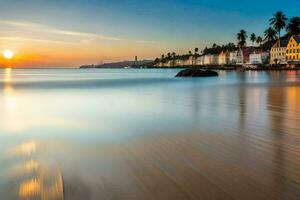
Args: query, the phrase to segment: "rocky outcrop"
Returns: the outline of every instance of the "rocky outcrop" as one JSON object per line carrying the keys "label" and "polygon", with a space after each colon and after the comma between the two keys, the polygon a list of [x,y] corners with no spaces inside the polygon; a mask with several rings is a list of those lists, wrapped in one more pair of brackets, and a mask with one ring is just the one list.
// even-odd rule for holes
{"label": "rocky outcrop", "polygon": [[218,76],[218,73],[214,71],[210,70],[193,69],[186,69],[181,71],[174,77],[209,77]]}

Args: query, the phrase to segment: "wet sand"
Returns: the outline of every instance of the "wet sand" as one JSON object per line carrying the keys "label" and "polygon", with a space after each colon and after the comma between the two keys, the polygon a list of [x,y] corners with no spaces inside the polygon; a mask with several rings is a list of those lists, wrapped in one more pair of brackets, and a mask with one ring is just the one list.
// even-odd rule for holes
{"label": "wet sand", "polygon": [[[69,168],[65,174],[65,199],[74,199],[78,196],[85,196],[91,199],[250,199],[298,199],[300,193],[299,150],[294,146],[283,147],[280,140],[269,142],[260,137],[234,134],[230,137],[220,135],[216,133],[205,134],[201,133],[194,133],[187,136],[178,135],[174,136],[162,136],[155,138],[150,138],[120,147],[111,147],[98,153],[93,150],[87,154],[96,158],[91,162],[89,157],[84,163]],[[80,172],[71,172],[77,168]],[[104,158],[105,165],[100,162]],[[95,157],[101,156],[99,160]]]}
{"label": "wet sand", "polygon": [[[146,200],[167,199],[182,200],[215,199],[296,200],[300,197],[300,75],[296,72],[289,74],[274,73],[268,74],[247,72],[243,74],[221,74],[218,78],[221,84],[211,84],[210,79],[197,81],[189,79],[175,84],[173,78],[167,85],[168,80],[155,85],[130,86],[119,89],[84,90],[85,86],[74,91],[59,90],[54,87],[46,91],[22,89],[12,86],[14,93],[10,90],[6,91],[4,98],[9,104],[3,109],[0,148],[4,155],[0,160],[1,171],[0,176],[0,195],[5,199],[62,199],[79,200],[84,199],[131,200]],[[45,106],[45,99],[53,103]],[[27,119],[31,119],[30,124],[24,124]],[[44,121],[40,119],[42,112]]]}

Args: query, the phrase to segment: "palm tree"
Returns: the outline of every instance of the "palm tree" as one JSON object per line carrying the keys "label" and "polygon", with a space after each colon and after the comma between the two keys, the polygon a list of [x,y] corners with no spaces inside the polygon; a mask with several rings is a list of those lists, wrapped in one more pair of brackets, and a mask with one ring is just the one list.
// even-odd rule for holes
{"label": "palm tree", "polygon": [[193,63],[196,62],[196,58],[198,57],[199,48],[195,48],[194,51],[194,58],[192,59],[194,59]]}
{"label": "palm tree", "polygon": [[171,53],[169,53],[171,52],[167,53],[167,59],[170,59],[171,57]]}
{"label": "palm tree", "polygon": [[[277,11],[269,21],[270,22],[270,26],[274,26],[272,27],[277,31],[278,35],[278,40],[280,41],[280,36],[281,36],[280,34],[281,30],[285,28],[286,24],[287,18],[283,12],[279,11],[278,12]],[[280,42],[279,43],[280,46]]]}
{"label": "palm tree", "polygon": [[252,40],[252,44],[254,47],[254,42],[256,41],[256,37],[255,33],[252,33],[250,37],[251,42]]}
{"label": "palm tree", "polygon": [[242,29],[243,30],[239,30],[241,31],[237,34],[238,45],[241,49],[242,48],[246,45],[246,40],[248,36],[247,35],[246,31]]}
{"label": "palm tree", "polygon": [[172,54],[172,64],[174,68],[175,64],[175,62],[176,58],[175,60],[176,56],[176,53],[174,51]]}
{"label": "palm tree", "polygon": [[259,45],[261,45],[262,41],[263,41],[262,37],[258,36],[256,39],[256,43]]}
{"label": "palm tree", "polygon": [[163,53],[161,56],[161,63],[163,67],[164,65],[165,59],[165,55]]}
{"label": "palm tree", "polygon": [[273,28],[269,27],[268,29],[264,31],[265,39],[267,39],[267,41],[274,41],[277,35],[276,29],[275,31]]}
{"label": "palm tree", "polygon": [[169,63],[169,67],[170,67],[171,53],[169,51],[167,54],[167,59],[166,57],[167,63]]}
{"label": "palm tree", "polygon": [[289,21],[288,26],[287,24],[286,31],[287,31],[289,36],[295,35],[299,35],[300,33],[300,17],[292,17]]}

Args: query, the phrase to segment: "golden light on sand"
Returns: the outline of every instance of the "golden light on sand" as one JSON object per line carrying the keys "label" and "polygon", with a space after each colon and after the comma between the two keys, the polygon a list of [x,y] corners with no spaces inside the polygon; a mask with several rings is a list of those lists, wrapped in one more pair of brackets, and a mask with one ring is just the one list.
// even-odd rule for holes
{"label": "golden light on sand", "polygon": [[2,53],[3,57],[6,59],[12,59],[14,56],[14,52],[10,50],[4,50]]}
{"label": "golden light on sand", "polygon": [[26,156],[30,156],[36,153],[38,146],[38,144],[34,141],[30,141],[23,143],[9,150],[8,155],[11,156],[22,155]]}

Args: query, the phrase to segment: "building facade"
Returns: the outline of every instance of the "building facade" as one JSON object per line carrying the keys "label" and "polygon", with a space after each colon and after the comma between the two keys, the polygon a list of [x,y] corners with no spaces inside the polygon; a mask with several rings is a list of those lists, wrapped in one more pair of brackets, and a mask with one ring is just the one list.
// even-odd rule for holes
{"label": "building facade", "polygon": [[244,64],[243,53],[242,49],[240,47],[236,52],[236,64],[240,65],[243,64]]}
{"label": "building facade", "polygon": [[229,64],[233,65],[236,64],[237,64],[238,57],[237,56],[237,51],[233,51],[235,52],[230,52],[229,55]]}
{"label": "building facade", "polygon": [[269,55],[270,54],[266,52],[262,52],[260,53],[253,53],[249,55],[249,64],[255,65],[258,64],[263,64],[268,63]]}
{"label": "building facade", "polygon": [[204,56],[200,56],[196,58],[195,61],[195,65],[204,65]]}
{"label": "building facade", "polygon": [[256,52],[256,48],[251,46],[249,47],[243,47],[242,52],[242,57],[243,63],[241,64],[250,64],[250,54],[254,54]]}
{"label": "building facade", "polygon": [[287,50],[287,46],[289,41],[287,40],[280,40],[275,43],[271,49],[270,54],[270,64],[286,64],[287,62],[286,56]]}
{"label": "building facade", "polygon": [[286,58],[288,63],[300,63],[300,36],[292,36],[289,41],[287,45],[286,54]]}
{"label": "building facade", "polygon": [[223,51],[219,54],[218,63],[220,65],[225,65],[229,64],[229,60],[230,56],[228,50],[227,52],[223,52]]}

